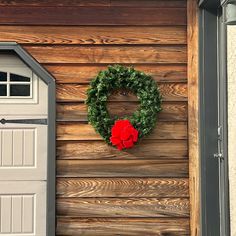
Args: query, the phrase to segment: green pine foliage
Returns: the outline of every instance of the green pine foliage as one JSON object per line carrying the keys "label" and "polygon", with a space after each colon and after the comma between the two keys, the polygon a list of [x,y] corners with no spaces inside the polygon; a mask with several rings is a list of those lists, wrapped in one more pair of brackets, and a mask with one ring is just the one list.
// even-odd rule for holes
{"label": "green pine foliage", "polygon": [[[161,111],[161,107],[162,97],[155,81],[150,76],[131,67],[131,68],[120,65],[115,65],[113,66],[109,66],[107,70],[100,71],[96,78],[90,83],[90,87],[87,92],[88,97],[87,98],[86,103],[88,107],[88,121],[103,138],[106,142],[110,144],[111,129],[116,119],[128,119],[139,132],[139,139],[149,134],[156,125],[157,113]],[[137,97],[140,103],[139,109],[133,113],[133,115],[129,117],[119,117],[111,118],[108,112],[106,104],[109,97],[113,91],[120,89],[127,89],[132,91]]]}

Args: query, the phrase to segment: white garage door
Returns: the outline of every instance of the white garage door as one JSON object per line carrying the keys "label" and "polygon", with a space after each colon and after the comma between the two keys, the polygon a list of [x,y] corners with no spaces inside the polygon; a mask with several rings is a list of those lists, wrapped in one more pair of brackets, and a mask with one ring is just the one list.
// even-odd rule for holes
{"label": "white garage door", "polygon": [[4,55],[0,55],[0,235],[19,235],[46,236],[46,218],[47,154],[47,136],[48,128],[47,124],[48,114],[48,86],[39,78],[19,59],[15,56]]}

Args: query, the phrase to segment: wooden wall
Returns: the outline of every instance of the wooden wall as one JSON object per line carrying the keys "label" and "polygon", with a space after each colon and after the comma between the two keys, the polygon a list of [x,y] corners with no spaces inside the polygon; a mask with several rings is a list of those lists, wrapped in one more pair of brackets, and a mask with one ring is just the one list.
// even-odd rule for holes
{"label": "wooden wall", "polygon": [[[189,188],[188,131],[187,127],[188,117],[187,68],[187,12],[185,0],[68,0],[61,1],[47,0],[0,0],[0,41],[16,41],[20,44],[55,77],[57,84],[57,235],[154,235],[167,236],[189,235]],[[85,100],[89,81],[101,70],[114,63],[131,65],[152,75],[158,83],[164,97],[163,110],[159,115],[159,121],[153,133],[131,150],[122,152],[106,145],[87,122]],[[132,113],[138,106],[136,97],[132,93],[125,94],[120,93],[112,95],[108,105],[111,115],[117,114],[122,115]]]}

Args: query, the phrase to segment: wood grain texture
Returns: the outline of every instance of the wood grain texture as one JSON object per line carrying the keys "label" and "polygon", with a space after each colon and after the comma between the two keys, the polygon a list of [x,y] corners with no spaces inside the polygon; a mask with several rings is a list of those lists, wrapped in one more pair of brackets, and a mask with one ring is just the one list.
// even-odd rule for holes
{"label": "wood grain texture", "polygon": [[[57,121],[87,121],[87,106],[83,103],[57,103]],[[187,121],[187,106],[186,102],[164,102],[162,105],[162,111],[158,115],[158,121]],[[110,102],[107,104],[107,108],[111,117],[117,116],[122,117],[126,115],[131,115],[139,108],[139,103],[135,102]]]}
{"label": "wood grain texture", "polygon": [[187,30],[185,26],[181,27],[130,27],[118,26],[115,31],[113,26],[92,27],[88,26],[72,27],[54,26],[56,27],[48,26],[33,26],[35,27],[27,26],[0,26],[1,38],[2,41],[16,41],[23,45],[32,44],[37,45],[46,44],[55,45],[59,44],[68,45],[82,45],[86,44],[90,45],[93,44],[104,45],[115,44],[119,45],[128,44],[143,44],[141,45],[150,44],[186,44],[187,36]]}
{"label": "wood grain texture", "polygon": [[[98,134],[97,134],[92,126],[88,124],[73,122],[72,123],[68,122],[66,123],[58,123],[57,128],[57,140],[102,140],[102,137]],[[144,138],[147,139],[187,139],[187,123],[185,122],[158,122],[155,128],[151,134]]]}
{"label": "wood grain texture", "polygon": [[187,51],[185,46],[118,46],[96,46],[98,45],[90,46],[56,46],[23,46],[39,63],[102,63],[142,63],[146,64],[153,63],[187,63]]}
{"label": "wood grain texture", "polygon": [[184,160],[57,160],[57,176],[60,177],[173,177],[188,177],[188,161]]}
{"label": "wood grain texture", "polygon": [[[59,64],[61,65],[53,64],[44,64],[45,68],[54,76],[57,82],[61,84],[64,83],[71,83],[88,84],[91,80],[95,78],[99,71],[106,69],[108,65],[89,65],[89,66],[77,64],[78,65]],[[126,65],[129,66],[133,66],[137,70],[143,71],[146,73],[151,75],[155,81],[160,82],[187,82],[187,65],[176,65],[170,64],[168,65]]]}
{"label": "wood grain texture", "polygon": [[[187,105],[188,95],[192,97],[196,88],[192,83],[191,93],[188,91],[187,78],[187,64],[189,60],[187,53],[187,13],[185,0],[57,0],[0,0],[0,41],[17,41],[56,78],[57,86],[57,225],[57,235],[72,236],[82,235],[157,236],[190,236],[189,219],[190,212],[189,189],[188,132],[188,106],[196,106],[192,103]],[[151,75],[159,83],[164,96],[163,111],[159,113],[157,126],[153,134],[132,149],[121,152],[105,143],[87,122],[85,101],[88,84],[106,65],[119,63],[132,66]],[[138,106],[137,98],[130,93],[123,95],[120,91],[109,98],[108,109],[111,115],[120,115],[131,114]]]}
{"label": "wood grain texture", "polygon": [[58,1],[50,0],[23,0],[25,1],[19,0],[0,0],[0,6],[16,6],[20,7],[25,6],[75,6],[115,6],[136,7],[144,7],[142,6],[151,7],[181,7],[186,8],[186,0],[170,0],[166,1],[146,0],[131,0],[127,1],[121,0],[86,0],[88,1],[80,0],[62,0]]}
{"label": "wood grain texture", "polygon": [[197,1],[193,0],[188,0],[188,90],[189,96],[188,105],[189,109],[188,118],[189,142],[189,162],[190,184],[190,188],[191,214],[190,218],[191,236],[201,236],[200,227],[201,223],[200,214],[200,201],[201,203],[200,194],[200,157],[199,128],[200,130],[199,121],[199,67],[198,63],[199,59],[199,41],[198,43],[199,36],[198,27],[199,29],[198,14],[198,5]]}
{"label": "wood grain texture", "polygon": [[0,20],[0,24],[5,25],[186,25],[186,8],[171,8],[137,7],[130,8],[117,6],[104,7],[100,6],[79,7],[77,6],[66,6],[62,7],[58,6],[37,6],[39,7],[29,6],[20,7],[16,6],[4,6],[0,11],[1,16]]}
{"label": "wood grain texture", "polygon": [[179,0],[175,1],[171,1],[169,0],[165,1],[161,0],[162,1],[152,0],[128,0],[130,1],[122,0],[111,0],[111,6],[117,6],[134,7],[169,7],[179,7],[186,8],[187,2],[186,4],[186,0],[180,1]]}
{"label": "wood grain texture", "polygon": [[140,219],[136,218],[117,218],[113,219],[103,218],[94,218],[84,219],[72,217],[62,218],[64,217],[57,217],[57,235],[69,236],[73,235],[74,236],[78,235],[89,236],[112,236],[151,236],[189,236],[189,220],[185,218],[184,219],[180,218],[144,218]]}
{"label": "wood grain texture", "polygon": [[185,198],[125,198],[57,198],[57,208],[58,216],[90,217],[154,217],[189,217],[189,200]]}
{"label": "wood grain texture", "polygon": [[57,196],[60,197],[125,197],[188,197],[189,195],[188,179],[174,178],[169,179],[169,178],[156,179],[156,178],[116,178],[73,178],[57,178]]}
{"label": "wood grain texture", "polygon": [[139,145],[136,145],[133,149],[127,150],[121,152],[115,148],[107,144],[103,141],[86,141],[57,141],[57,159],[64,160],[74,159],[77,160],[85,160],[89,159],[93,160],[108,159],[121,160],[132,159],[136,159],[140,160],[145,159],[156,159],[154,160],[163,159],[188,159],[188,151],[187,140],[142,140]]}
{"label": "wood grain texture", "polygon": [[16,6],[20,7],[31,6],[109,6],[109,4],[110,0],[86,0],[88,1],[80,0],[62,0],[58,1],[50,0],[39,0],[41,1],[35,0],[23,0],[25,1],[19,0],[0,0],[0,6]]}
{"label": "wood grain texture", "polygon": [[[82,102],[86,100],[87,98],[87,91],[89,87],[89,85],[70,84],[57,84],[56,91],[57,101],[60,102]],[[159,83],[158,86],[160,90],[160,92],[163,98],[163,101],[187,101],[188,92],[187,89],[187,84],[185,83]],[[122,101],[137,101],[137,97],[131,92],[133,91],[125,91],[121,89],[121,90],[114,91],[109,97],[109,101],[115,101],[113,102]]]}

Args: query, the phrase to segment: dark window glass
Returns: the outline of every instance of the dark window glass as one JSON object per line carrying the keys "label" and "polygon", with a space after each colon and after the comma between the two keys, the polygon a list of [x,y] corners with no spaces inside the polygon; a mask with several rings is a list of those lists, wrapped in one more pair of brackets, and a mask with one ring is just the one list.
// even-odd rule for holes
{"label": "dark window glass", "polygon": [[7,96],[7,85],[0,85],[0,96]]}
{"label": "dark window glass", "polygon": [[7,81],[7,73],[5,72],[0,72],[0,81]]}
{"label": "dark window glass", "polygon": [[14,84],[15,85],[10,85],[10,96],[30,96],[30,85],[26,85]]}
{"label": "dark window glass", "polygon": [[15,81],[22,82],[30,82],[30,78],[28,77],[23,76],[15,74],[10,74],[10,81],[14,81],[17,82]]}

